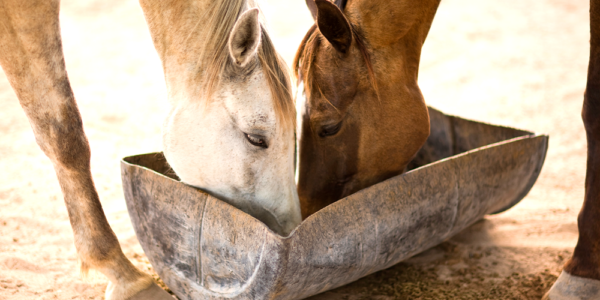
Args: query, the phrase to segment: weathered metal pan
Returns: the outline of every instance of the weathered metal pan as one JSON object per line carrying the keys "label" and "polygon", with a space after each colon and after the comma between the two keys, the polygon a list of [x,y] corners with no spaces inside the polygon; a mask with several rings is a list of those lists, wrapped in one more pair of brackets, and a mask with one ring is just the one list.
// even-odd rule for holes
{"label": "weathered metal pan", "polygon": [[517,203],[526,195],[539,175],[547,151],[548,137],[525,131],[485,124],[447,116],[430,108],[432,128],[431,137],[411,166],[418,168],[360,191],[329,206],[309,217],[287,237],[278,236],[259,221],[228,204],[205,193],[175,180],[162,154],[156,153],[127,157],[122,162],[122,178],[128,210],[138,238],[152,265],[167,285],[181,299],[300,299],[338,287],[395,264],[442,242],[488,214],[505,210]]}

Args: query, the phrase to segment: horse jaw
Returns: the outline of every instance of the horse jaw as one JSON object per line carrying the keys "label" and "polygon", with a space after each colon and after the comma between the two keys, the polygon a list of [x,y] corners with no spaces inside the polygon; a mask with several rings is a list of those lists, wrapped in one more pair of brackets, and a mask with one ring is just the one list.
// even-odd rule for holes
{"label": "horse jaw", "polygon": [[[183,182],[199,188],[231,204],[262,221],[274,231],[284,236],[289,234],[301,221],[299,202],[295,186],[293,169],[294,141],[293,127],[286,131],[277,119],[273,105],[272,94],[259,64],[251,74],[242,78],[224,80],[210,99],[181,98],[171,102],[172,107],[163,125],[163,142],[165,157],[173,169]],[[244,134],[252,134],[264,137],[268,145],[266,149],[251,144]]]}

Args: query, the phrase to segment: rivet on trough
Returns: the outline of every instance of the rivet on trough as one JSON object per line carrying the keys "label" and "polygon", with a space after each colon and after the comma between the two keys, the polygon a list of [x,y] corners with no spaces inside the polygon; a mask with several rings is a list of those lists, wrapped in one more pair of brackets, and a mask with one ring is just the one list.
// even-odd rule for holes
{"label": "rivet on trough", "polygon": [[510,128],[491,125],[449,116],[430,108],[431,134],[426,144],[411,164],[412,170],[360,191],[328,206],[305,220],[287,237],[278,236],[259,221],[230,205],[199,190],[177,181],[160,152],[123,158],[122,177],[127,205],[136,234],[152,265],[170,289],[181,299],[300,299],[338,287],[395,264],[442,242],[488,214],[501,212],[513,206],[525,197],[535,182],[542,168],[548,145],[548,136]]}

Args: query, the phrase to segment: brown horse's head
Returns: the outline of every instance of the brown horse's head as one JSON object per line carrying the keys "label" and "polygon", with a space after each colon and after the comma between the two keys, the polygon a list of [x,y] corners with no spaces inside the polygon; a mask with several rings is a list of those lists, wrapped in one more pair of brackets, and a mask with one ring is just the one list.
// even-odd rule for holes
{"label": "brown horse's head", "polygon": [[302,115],[299,121],[299,147],[298,188],[302,212],[304,218],[335,201],[373,184],[403,172],[406,166],[423,144],[429,135],[429,121],[427,109],[417,83],[418,69],[421,49],[440,0],[413,1],[409,0],[340,0],[336,1],[341,8],[326,0],[306,0],[317,22],[306,35],[298,51],[294,62],[296,75],[303,84],[307,102],[298,104]]}

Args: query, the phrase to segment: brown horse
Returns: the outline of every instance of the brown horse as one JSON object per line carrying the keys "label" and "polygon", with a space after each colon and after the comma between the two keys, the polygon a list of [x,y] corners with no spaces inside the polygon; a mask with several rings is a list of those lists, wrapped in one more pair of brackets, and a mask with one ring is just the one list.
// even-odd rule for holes
{"label": "brown horse", "polygon": [[346,1],[340,0],[335,4],[325,0],[306,0],[317,23],[308,31],[297,53],[294,63],[296,75],[303,81],[307,102],[299,104],[302,116],[299,120],[299,149],[298,188],[302,213],[304,218],[337,200],[373,184],[402,173],[429,136],[429,120],[427,108],[417,82],[421,49],[440,1],[436,0],[412,1]]}
{"label": "brown horse", "polygon": [[[304,217],[341,198],[372,184],[402,172],[427,137],[428,129],[427,114],[416,82],[421,48],[440,1],[390,1],[336,0],[334,4],[325,0],[307,0],[307,4],[317,23],[309,30],[298,51],[295,61],[295,72],[305,88],[306,103],[301,104],[298,190]],[[566,264],[562,273],[544,299],[556,300],[567,299],[600,299],[600,196],[600,0],[590,0],[591,49],[587,84],[582,113],[588,141],[588,154],[585,201],[578,219],[580,236],[572,258]]]}

